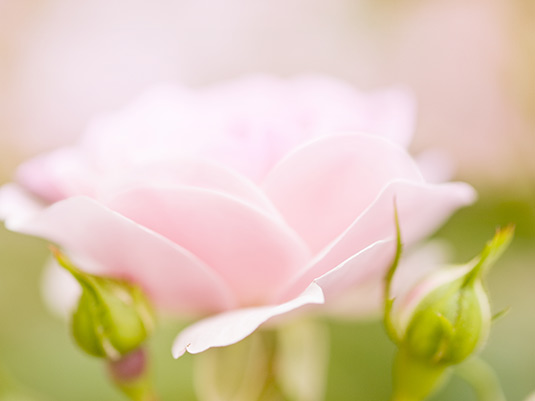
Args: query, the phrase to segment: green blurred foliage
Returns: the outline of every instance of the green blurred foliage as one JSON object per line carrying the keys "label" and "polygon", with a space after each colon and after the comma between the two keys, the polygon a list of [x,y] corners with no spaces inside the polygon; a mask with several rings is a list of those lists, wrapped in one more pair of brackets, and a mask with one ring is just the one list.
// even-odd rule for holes
{"label": "green blurred foliage", "polygon": [[[42,302],[40,291],[42,267],[48,256],[47,244],[42,241],[8,232],[2,228],[0,237],[0,363],[21,386],[45,400],[70,401],[123,400],[122,396],[109,384],[104,367],[98,359],[89,357],[76,348],[70,336],[67,323],[51,315]],[[535,384],[535,266],[535,203],[532,198],[505,193],[500,196],[482,194],[477,204],[459,212],[435,235],[451,242],[455,251],[454,262],[465,262],[478,252],[494,232],[496,226],[516,223],[516,237],[511,247],[495,266],[488,280],[494,312],[510,305],[512,311],[494,325],[489,342],[482,355],[496,371],[509,401],[521,401],[532,391]],[[327,400],[340,401],[371,401],[388,400],[391,388],[391,366],[394,349],[379,322],[326,321],[331,337],[331,357],[328,378]],[[195,356],[187,355],[176,361],[172,359],[170,349],[173,338],[186,323],[163,321],[149,344],[153,352],[156,385],[164,400],[195,400],[192,385],[192,362]],[[432,401],[475,400],[472,389],[462,380],[455,376]]]}

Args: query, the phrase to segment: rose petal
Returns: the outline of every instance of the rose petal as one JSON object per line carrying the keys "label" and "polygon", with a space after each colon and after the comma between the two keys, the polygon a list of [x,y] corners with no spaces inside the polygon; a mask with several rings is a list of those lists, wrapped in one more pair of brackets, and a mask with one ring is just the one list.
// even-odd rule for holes
{"label": "rose petal", "polygon": [[[365,316],[376,317],[380,314],[383,303],[384,275],[384,269],[376,268],[369,277],[364,277],[357,285],[342,293],[337,293],[335,299],[330,300],[325,306],[324,313],[340,317],[352,319]],[[416,248],[404,249],[403,253],[392,284],[392,296],[397,299],[423,277],[440,266],[445,266],[446,254],[445,244],[437,241],[432,241]],[[390,266],[390,258],[388,266]]]}
{"label": "rose petal", "polygon": [[249,205],[217,192],[200,188],[183,187],[170,189],[146,188],[138,188],[119,195],[108,204],[112,209],[148,228],[163,235],[191,252],[217,272],[223,278],[242,305],[256,305],[264,303],[277,289],[308,262],[310,254],[305,244],[282,220],[274,218]]}
{"label": "rose petal", "polygon": [[408,245],[425,236],[434,230],[458,208],[472,202],[475,197],[475,192],[469,185],[462,183],[429,184],[400,181],[395,181],[386,186],[377,198],[363,214],[359,216],[347,230],[308,266],[299,273],[287,288],[281,291],[279,300],[288,299],[303,290],[310,281],[326,273],[362,249],[377,241],[391,238],[395,235],[394,214],[394,200],[398,211],[403,244]]}
{"label": "rose petal", "polygon": [[190,253],[162,236],[149,230],[88,198],[82,197],[74,197],[59,202],[45,209],[30,219],[14,222],[8,221],[6,225],[11,230],[42,237],[57,243],[73,253],[101,264],[109,274],[130,279],[142,285],[153,299],[162,307],[179,312],[191,312],[202,313],[225,310],[235,306],[235,300],[219,276]]}
{"label": "rose petal", "polygon": [[410,90],[400,87],[373,92],[367,98],[368,108],[370,113],[373,117],[370,127],[364,130],[371,132],[376,133],[392,141],[397,143],[406,149],[411,142],[415,128],[416,112],[416,101]]}
{"label": "rose petal", "polygon": [[17,171],[17,181],[25,188],[43,200],[51,203],[63,199],[68,196],[81,195],[94,196],[94,188],[97,181],[95,174],[87,164],[82,155],[74,148],[63,148],[42,156],[37,157],[28,161],[20,166]]}
{"label": "rose petal", "polygon": [[43,274],[43,278],[41,284],[41,292],[45,303],[54,314],[62,318],[67,319],[72,315],[81,294],[81,288],[79,283],[63,268],[52,258],[46,265]]}
{"label": "rose petal", "polygon": [[198,353],[212,347],[226,346],[237,342],[249,335],[268,319],[291,311],[307,304],[321,304],[334,298],[338,292],[344,291],[365,279],[370,273],[369,264],[379,265],[381,270],[388,266],[393,258],[395,247],[395,242],[390,240],[378,242],[363,250],[325,275],[316,279],[298,296],[280,305],[241,309],[236,311],[226,312],[198,322],[182,331],[175,341],[173,347],[173,357],[178,358],[187,351],[191,353]]}
{"label": "rose petal", "polygon": [[419,153],[415,159],[424,177],[427,182],[439,183],[451,180],[455,172],[455,162],[451,155],[450,155],[441,149],[427,149]]}
{"label": "rose petal", "polygon": [[313,280],[322,288],[326,301],[328,302],[336,298],[336,296],[359,284],[366,282],[371,277],[383,274],[391,264],[394,259],[396,244],[393,239],[376,242],[354,255],[320,277]]}
{"label": "rose petal", "polygon": [[320,304],[324,302],[322,290],[317,284],[312,283],[301,295],[285,303],[279,305],[255,307],[226,312],[200,321],[190,326],[181,332],[175,340],[172,350],[173,355],[176,359],[186,352],[195,354],[207,350],[208,348],[226,346],[238,342],[250,334],[263,323],[276,316],[287,313],[308,304]]}
{"label": "rose petal", "polygon": [[263,187],[266,193],[291,226],[304,238],[314,252],[318,252],[339,235],[364,211],[388,182],[402,178],[418,182],[422,181],[421,174],[410,156],[400,147],[379,137],[363,134],[346,134],[321,138],[298,149],[274,168],[265,180]]}
{"label": "rose petal", "polygon": [[5,221],[6,226],[9,225],[16,225],[18,222],[26,220],[44,208],[45,206],[42,202],[23,188],[16,184],[11,183],[0,187],[0,219]]}
{"label": "rose petal", "polygon": [[176,157],[175,160],[156,163],[150,163],[133,166],[127,170],[111,177],[104,177],[100,186],[99,198],[105,201],[113,198],[122,192],[139,187],[164,187],[168,188],[188,186],[213,190],[234,197],[238,200],[257,208],[277,218],[281,218],[272,203],[256,184],[229,168],[202,159],[180,158]]}
{"label": "rose petal", "polygon": [[353,88],[338,80],[325,76],[312,75],[294,79],[292,82],[299,97],[292,102],[297,105],[301,105],[302,111],[298,109],[296,114],[302,114],[305,110],[308,115],[308,131],[317,135],[323,135],[343,131],[358,131],[372,133],[388,139],[404,147],[409,145],[414,131],[415,119],[415,101],[409,91],[402,88],[395,88],[367,93],[356,92]]}
{"label": "rose petal", "polygon": [[[123,108],[112,113],[101,115],[90,123],[80,145],[87,159],[101,171],[114,171],[128,168],[134,165],[155,161],[172,160],[179,155],[195,155],[209,139],[202,130],[195,129],[195,121],[204,121],[201,118],[203,110],[196,93],[180,86],[170,85],[159,85],[150,89]],[[212,132],[212,137],[217,136],[217,132]]]}

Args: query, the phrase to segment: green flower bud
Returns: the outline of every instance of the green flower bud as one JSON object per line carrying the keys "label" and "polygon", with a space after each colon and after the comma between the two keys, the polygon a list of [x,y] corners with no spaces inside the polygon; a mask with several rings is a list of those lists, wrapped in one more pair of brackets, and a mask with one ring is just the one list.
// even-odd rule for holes
{"label": "green flower bud", "polygon": [[434,290],[417,308],[406,331],[404,342],[410,353],[417,357],[437,363],[455,364],[460,362],[473,353],[477,346],[485,341],[489,334],[491,316],[488,297],[483,289],[479,278],[475,280],[467,280],[464,276]]}
{"label": "green flower bud", "polygon": [[497,232],[492,241],[488,243],[481,255],[473,261],[464,266],[459,267],[448,272],[440,272],[444,279],[421,300],[413,312],[401,341],[404,348],[416,358],[436,364],[452,365],[460,363],[477,350],[488,338],[492,318],[490,308],[489,300],[482,282],[482,276],[507,247],[511,239],[513,230],[509,228]]}
{"label": "green flower bud", "polygon": [[154,317],[149,303],[141,288],[125,281],[97,276],[83,272],[74,266],[69,259],[57,249],[53,248],[53,253],[59,264],[72,274],[82,287],[82,293],[77,308],[72,317],[72,333],[79,346],[88,354],[113,360],[117,360],[132,351],[140,347],[152,331],[154,324]]}
{"label": "green flower bud", "polygon": [[398,226],[398,238],[396,258],[386,277],[385,284],[385,327],[389,336],[399,347],[393,374],[394,384],[393,401],[421,401],[439,388],[449,373],[450,367],[463,361],[478,350],[487,340],[492,319],[488,296],[483,286],[482,277],[507,247],[512,239],[513,231],[512,227],[499,230],[480,255],[466,265],[442,269],[426,279],[414,288],[406,298],[406,302],[395,311],[393,307],[394,299],[390,297],[390,286],[401,252],[401,239]]}

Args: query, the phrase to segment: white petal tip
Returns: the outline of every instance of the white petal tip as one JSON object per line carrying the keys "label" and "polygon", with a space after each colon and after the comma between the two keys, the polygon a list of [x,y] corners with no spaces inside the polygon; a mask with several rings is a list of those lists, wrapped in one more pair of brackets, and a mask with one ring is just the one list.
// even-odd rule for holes
{"label": "white petal tip", "polygon": [[172,355],[174,359],[178,359],[179,358],[185,354],[189,345],[189,344],[186,346],[177,346],[173,345],[172,351]]}
{"label": "white petal tip", "polygon": [[253,333],[258,327],[271,318],[284,314],[309,304],[324,304],[324,293],[318,284],[312,282],[304,292],[295,298],[282,304],[247,308],[234,310],[210,317],[200,321],[188,327],[179,334],[172,347],[172,356],[177,359],[187,352],[193,354],[202,352],[210,348],[226,346],[236,343]]}

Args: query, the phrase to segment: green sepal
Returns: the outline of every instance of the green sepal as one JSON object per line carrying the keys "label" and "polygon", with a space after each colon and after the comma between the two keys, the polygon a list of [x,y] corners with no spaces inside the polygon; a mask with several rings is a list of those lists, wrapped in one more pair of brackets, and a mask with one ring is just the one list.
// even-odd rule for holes
{"label": "green sepal", "polygon": [[384,283],[384,306],[383,323],[387,334],[394,344],[400,344],[401,340],[401,334],[397,331],[392,319],[392,310],[395,299],[391,295],[391,291],[392,281],[399,264],[403,250],[403,246],[401,238],[401,232],[397,207],[395,200],[394,201],[394,216],[396,232],[396,251],[392,262],[385,276]]}
{"label": "green sepal", "polygon": [[514,233],[514,225],[510,225],[504,228],[497,229],[494,236],[485,246],[485,247],[479,256],[471,263],[475,262],[474,266],[470,272],[466,277],[467,282],[471,280],[476,280],[484,276],[505,251],[511,243]]}
{"label": "green sepal", "polygon": [[511,308],[512,307],[507,307],[497,312],[493,315],[491,320],[492,320],[493,323],[501,319],[507,315],[510,312]]}

